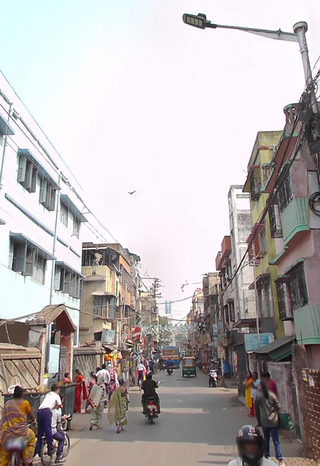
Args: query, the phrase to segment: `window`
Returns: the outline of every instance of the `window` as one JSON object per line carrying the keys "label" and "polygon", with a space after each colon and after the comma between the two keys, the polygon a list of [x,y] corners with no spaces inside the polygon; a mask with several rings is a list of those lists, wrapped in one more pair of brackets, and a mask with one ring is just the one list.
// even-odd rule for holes
{"label": "window", "polygon": [[280,318],[283,322],[285,320],[289,320],[293,319],[292,305],[290,297],[290,290],[289,285],[287,281],[283,281],[285,282],[278,282],[276,283],[279,308],[279,314]]}
{"label": "window", "polygon": [[266,231],[264,227],[264,229],[260,235],[260,254],[261,256],[265,256],[267,253],[267,246]]}
{"label": "window", "polygon": [[26,155],[20,154],[18,157],[18,171],[17,180],[28,192],[33,193],[36,191],[37,173],[37,167],[28,159]]}
{"label": "window", "polygon": [[273,204],[269,209],[269,220],[270,224],[271,236],[273,238],[282,238],[283,234],[282,229],[282,225],[280,212],[278,204]]}
{"label": "window", "polygon": [[80,227],[80,222],[74,215],[73,224],[73,235],[77,238],[79,239]]}
{"label": "window", "polygon": [[260,166],[254,166],[252,170],[250,177],[251,196],[251,200],[257,201],[260,197],[261,193],[261,177]]}
{"label": "window", "polygon": [[62,203],[60,203],[60,220],[63,225],[67,227],[68,227],[68,209],[66,205]]}
{"label": "window", "polygon": [[69,269],[67,267],[63,267],[59,265],[56,265],[55,270],[55,274],[54,287],[55,291],[62,291],[63,293],[67,293],[74,298],[79,299],[81,295],[81,277],[77,273],[73,272]]}
{"label": "window", "polygon": [[293,198],[293,194],[291,182],[291,177],[289,172],[286,177],[284,179],[280,187],[278,195],[279,204],[281,213],[283,212],[288,205],[292,200]]}
{"label": "window", "polygon": [[36,256],[34,264],[33,276],[32,276],[34,280],[41,284],[45,283],[46,260],[38,255],[37,253]]}
{"label": "window", "polygon": [[306,305],[309,301],[307,288],[304,268],[304,264],[301,262],[298,266],[291,271],[289,276],[290,294],[292,303],[292,307],[294,310],[302,307]]}
{"label": "window", "polygon": [[40,190],[39,202],[48,210],[50,211],[54,211],[55,209],[56,190],[51,182],[46,179],[42,179],[41,181]]}
{"label": "window", "polygon": [[104,302],[104,297],[102,296],[95,296],[94,305],[94,313],[97,317],[98,316],[102,317],[103,306]]}
{"label": "window", "polygon": [[39,251],[34,247],[28,246],[27,242],[22,243],[13,243],[13,254],[12,269],[16,272],[20,273],[25,276],[29,276],[37,282],[43,284],[45,283],[46,259],[43,258],[40,251]]}

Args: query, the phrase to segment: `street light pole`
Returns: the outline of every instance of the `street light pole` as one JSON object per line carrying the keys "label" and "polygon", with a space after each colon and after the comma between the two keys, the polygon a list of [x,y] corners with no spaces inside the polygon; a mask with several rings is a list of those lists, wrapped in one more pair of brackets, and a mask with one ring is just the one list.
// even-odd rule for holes
{"label": "street light pole", "polygon": [[307,44],[306,35],[308,28],[307,22],[299,22],[293,25],[294,33],[280,31],[282,29],[275,30],[271,30],[225,25],[221,25],[213,23],[206,18],[206,15],[199,13],[198,15],[184,14],[182,18],[185,24],[201,29],[211,28],[214,29],[220,28],[238,30],[249,33],[272,39],[299,43],[303,65],[306,85],[310,96],[312,112],[317,115],[318,109],[312,75]]}

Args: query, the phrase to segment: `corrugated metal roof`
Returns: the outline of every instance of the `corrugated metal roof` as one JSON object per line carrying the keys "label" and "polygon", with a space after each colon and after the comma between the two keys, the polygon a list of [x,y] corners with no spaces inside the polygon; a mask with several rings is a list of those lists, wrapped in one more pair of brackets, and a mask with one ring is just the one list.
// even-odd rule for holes
{"label": "corrugated metal roof", "polygon": [[59,304],[57,305],[49,305],[45,307],[32,318],[28,323],[42,323],[48,325],[55,321],[63,312],[65,314],[69,322],[71,328],[75,331],[76,327],[73,322],[69,314],[65,305],[63,304]]}

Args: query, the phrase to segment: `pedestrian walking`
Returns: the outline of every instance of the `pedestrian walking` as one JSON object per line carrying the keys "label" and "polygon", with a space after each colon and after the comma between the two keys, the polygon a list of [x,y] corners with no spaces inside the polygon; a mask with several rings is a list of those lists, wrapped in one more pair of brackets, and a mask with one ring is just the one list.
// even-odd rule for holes
{"label": "pedestrian walking", "polygon": [[91,409],[90,426],[89,430],[93,430],[93,426],[98,430],[102,429],[101,424],[102,419],[104,410],[105,402],[107,398],[105,385],[103,376],[99,376],[96,384],[92,388],[88,400],[92,408]]}
{"label": "pedestrian walking", "polygon": [[123,371],[121,375],[122,380],[124,381],[124,385],[128,393],[129,390],[130,382],[130,380],[129,371],[127,367],[124,367]]}
{"label": "pedestrian walking", "polygon": [[255,402],[256,417],[259,425],[261,425],[264,435],[264,453],[266,458],[270,458],[270,435],[272,438],[275,449],[275,454],[280,466],[285,466],[285,461],[284,463],[279,437],[279,413],[281,406],[277,397],[274,393],[269,390],[265,379],[261,381],[261,387],[262,391],[257,394]]}
{"label": "pedestrian walking", "polygon": [[252,376],[253,380],[251,391],[252,401],[252,407],[250,413],[251,416],[254,416],[255,412],[255,410],[254,406],[256,397],[260,388],[261,382],[262,381],[258,378],[258,374],[257,372],[253,372]]}
{"label": "pedestrian walking", "polygon": [[88,397],[85,409],[86,414],[87,413],[91,413],[92,406],[89,401],[90,395],[93,387],[97,382],[97,377],[94,372],[95,371],[91,371],[90,374],[90,379],[88,387]]}
{"label": "pedestrian walking", "polygon": [[252,412],[252,404],[253,406],[252,399],[252,389],[253,379],[251,371],[247,371],[247,376],[243,383],[243,384],[245,388],[245,397],[246,407],[250,409],[248,416],[251,417],[255,415]]}
{"label": "pedestrian walking", "polygon": [[278,396],[278,392],[276,383],[271,377],[269,372],[267,371],[266,371],[262,373],[261,378],[263,381],[264,379],[266,383],[269,391],[273,392],[276,396]]}
{"label": "pedestrian walking", "polygon": [[121,378],[119,381],[119,386],[114,392],[111,398],[109,403],[108,414],[108,418],[111,425],[115,424],[117,428],[117,434],[124,430],[124,426],[128,424],[127,423],[126,413],[128,409],[128,402],[127,391],[124,386],[124,382]]}
{"label": "pedestrian walking", "polygon": [[76,381],[75,395],[75,399],[74,412],[77,413],[81,413],[82,403],[82,399],[87,401],[88,396],[87,392],[87,388],[85,379],[80,370],[81,369],[76,369],[76,376],[75,383]]}

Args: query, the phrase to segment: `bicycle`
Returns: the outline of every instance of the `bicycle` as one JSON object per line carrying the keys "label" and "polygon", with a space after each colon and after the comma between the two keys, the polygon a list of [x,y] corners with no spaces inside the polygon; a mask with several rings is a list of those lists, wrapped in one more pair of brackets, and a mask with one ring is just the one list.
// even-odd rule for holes
{"label": "bicycle", "polygon": [[[49,455],[48,445],[45,436],[42,437],[42,442],[40,456],[42,465],[45,466],[51,466],[53,461],[52,459],[53,455]],[[64,459],[67,457],[70,449],[70,438],[68,434],[64,430],[65,438],[64,445],[62,454]],[[53,440],[54,452],[56,452],[58,447],[58,441],[54,439]]]}
{"label": "bicycle", "polygon": [[23,466],[22,455],[23,450],[26,448],[27,443],[26,439],[22,437],[19,437],[8,441],[5,449],[11,454],[10,462],[10,466]]}

